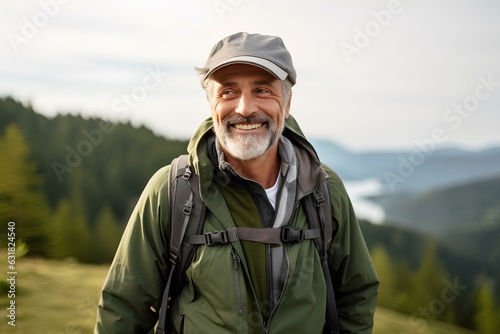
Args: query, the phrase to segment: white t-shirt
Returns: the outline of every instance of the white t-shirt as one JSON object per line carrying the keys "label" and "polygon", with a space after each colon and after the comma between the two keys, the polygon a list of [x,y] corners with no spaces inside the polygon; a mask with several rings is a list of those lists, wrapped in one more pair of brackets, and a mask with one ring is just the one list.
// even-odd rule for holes
{"label": "white t-shirt", "polygon": [[270,202],[274,209],[275,209],[277,196],[278,191],[279,183],[281,176],[279,172],[275,183],[271,188],[265,189],[265,191]]}

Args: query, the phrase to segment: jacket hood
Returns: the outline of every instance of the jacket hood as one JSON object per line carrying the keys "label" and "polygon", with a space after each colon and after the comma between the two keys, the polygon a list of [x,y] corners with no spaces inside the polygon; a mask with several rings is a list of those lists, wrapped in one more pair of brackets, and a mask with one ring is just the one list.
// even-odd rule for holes
{"label": "jacket hood", "polygon": [[[314,148],[306,138],[294,117],[290,115],[285,121],[285,127],[283,135],[291,141],[295,148],[301,171],[298,179],[299,189],[302,193],[299,196],[306,194],[311,191],[317,183],[320,177],[326,177],[326,174],[322,167],[318,156]],[[202,194],[211,184],[215,166],[210,159],[209,151],[215,139],[215,135],[213,131],[213,122],[211,117],[205,120],[199,127],[192,137],[187,148],[189,155],[190,163],[193,167],[195,172],[200,176],[200,187]]]}

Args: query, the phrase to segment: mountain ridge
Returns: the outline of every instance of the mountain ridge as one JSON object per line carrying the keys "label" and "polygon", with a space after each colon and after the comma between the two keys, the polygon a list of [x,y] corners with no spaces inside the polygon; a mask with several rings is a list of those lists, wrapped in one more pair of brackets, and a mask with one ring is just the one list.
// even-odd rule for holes
{"label": "mountain ridge", "polygon": [[416,193],[466,182],[479,180],[489,177],[500,176],[500,146],[477,151],[470,151],[454,148],[436,148],[431,151],[425,151],[417,147],[412,151],[402,151],[392,152],[376,151],[354,152],[328,140],[311,140],[321,160],[335,170],[345,181],[368,179],[376,179],[384,186],[387,193],[397,194],[402,193]]}
{"label": "mountain ridge", "polygon": [[402,225],[409,226],[422,231],[438,234],[465,227],[469,224],[483,224],[489,215],[497,214],[493,219],[497,219],[500,225],[500,176],[473,181],[469,181],[421,193],[395,196],[375,196],[370,199],[382,205],[389,220],[397,222]]}

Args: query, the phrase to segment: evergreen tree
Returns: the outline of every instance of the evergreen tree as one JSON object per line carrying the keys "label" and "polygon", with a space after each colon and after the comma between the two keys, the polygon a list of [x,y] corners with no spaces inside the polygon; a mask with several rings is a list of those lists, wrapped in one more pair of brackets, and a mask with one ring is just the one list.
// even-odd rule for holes
{"label": "evergreen tree", "polygon": [[46,255],[47,235],[46,225],[49,219],[50,212],[41,188],[42,184],[41,177],[37,172],[37,167],[34,161],[30,160],[29,150],[21,131],[15,125],[11,125],[6,128],[4,136],[0,137],[0,155],[2,159],[0,166],[0,221],[5,222],[12,221],[16,223],[15,233],[18,240],[24,240],[28,246],[31,255]]}
{"label": "evergreen tree", "polygon": [[500,313],[500,308],[495,306],[495,302],[493,288],[488,284],[481,285],[476,293],[475,299],[476,309],[476,314],[474,320],[478,332],[482,334],[495,334],[500,333],[500,321],[499,317]]}
{"label": "evergreen tree", "polygon": [[123,229],[118,223],[114,215],[109,207],[104,207],[100,212],[97,218],[95,236],[97,253],[92,261],[92,262],[101,263],[110,262],[113,258],[122,235]]}
{"label": "evergreen tree", "polygon": [[452,320],[450,315],[451,311],[451,305],[444,303],[441,299],[441,294],[445,286],[446,273],[436,257],[436,245],[435,241],[430,241],[420,267],[415,275],[413,296],[416,304],[419,309],[422,308],[431,315],[431,319],[438,320]]}
{"label": "evergreen tree", "polygon": [[62,200],[58,205],[53,221],[53,228],[51,234],[51,238],[50,257],[58,259],[74,258],[80,260],[84,260],[85,256],[85,249],[90,251],[92,248],[89,242],[90,238],[85,221],[81,215],[75,212],[74,207],[66,200]]}
{"label": "evergreen tree", "polygon": [[386,251],[382,246],[377,246],[371,253],[372,259],[376,269],[380,281],[378,297],[378,305],[390,308],[394,307],[394,299],[396,295],[395,287],[396,283],[396,274],[392,264],[391,259]]}
{"label": "evergreen tree", "polygon": [[[92,242],[91,235],[86,218],[83,204],[82,195],[77,188],[74,188],[69,199],[70,200],[61,200],[58,205],[56,212],[52,221],[50,256],[57,259],[74,258],[83,262],[90,262],[95,245]],[[75,177],[79,178],[79,173],[75,173]]]}
{"label": "evergreen tree", "polygon": [[415,277],[415,273],[411,271],[407,263],[405,262],[398,262],[394,267],[394,287],[395,295],[392,301],[391,308],[403,313],[411,314],[417,310],[419,306],[415,302],[414,293]]}
{"label": "evergreen tree", "polygon": [[380,282],[378,298],[378,305],[395,310],[402,313],[411,314],[418,310],[420,305],[415,301],[415,292],[414,288],[415,280],[415,273],[411,271],[406,262],[393,263],[393,261],[386,250],[382,246],[378,246],[371,252],[373,261],[378,273]]}

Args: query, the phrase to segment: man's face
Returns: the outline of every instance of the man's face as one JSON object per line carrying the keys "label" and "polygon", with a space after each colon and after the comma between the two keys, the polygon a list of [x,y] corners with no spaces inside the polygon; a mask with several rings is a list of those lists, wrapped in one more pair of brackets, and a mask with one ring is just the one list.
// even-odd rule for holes
{"label": "man's face", "polygon": [[215,133],[225,153],[241,160],[251,160],[263,155],[276,145],[284,128],[284,122],[288,115],[290,103],[284,100],[282,82],[267,71],[254,66],[242,64],[234,64],[218,70],[211,76],[212,83],[208,88],[212,90],[210,100]]}

